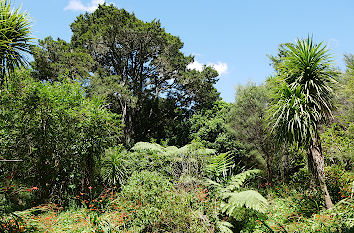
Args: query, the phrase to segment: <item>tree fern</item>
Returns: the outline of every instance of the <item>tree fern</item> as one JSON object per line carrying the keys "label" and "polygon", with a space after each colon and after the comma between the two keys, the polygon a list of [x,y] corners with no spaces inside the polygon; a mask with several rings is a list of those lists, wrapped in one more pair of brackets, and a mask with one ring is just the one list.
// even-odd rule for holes
{"label": "tree fern", "polygon": [[268,204],[266,199],[259,193],[257,191],[251,190],[246,190],[248,191],[234,192],[226,192],[222,194],[223,198],[228,201],[222,204],[222,212],[223,212],[230,216],[234,216],[235,215],[234,210],[240,207],[245,207],[245,208],[254,210],[258,212],[265,213],[267,209]]}
{"label": "tree fern", "polygon": [[135,144],[134,147],[131,148],[132,151],[141,152],[159,153],[163,153],[164,151],[164,150],[163,146],[160,145],[155,143],[143,142],[139,142]]}
{"label": "tree fern", "polygon": [[206,172],[210,177],[214,177],[214,179],[218,179],[218,177],[222,177],[224,178],[227,176],[228,172],[234,164],[232,160],[232,156],[228,153],[223,153],[211,158],[210,162],[206,167]]}
{"label": "tree fern", "polygon": [[217,221],[216,224],[216,228],[222,233],[233,233],[233,232],[230,228],[234,227],[233,226],[231,223],[224,221]]}
{"label": "tree fern", "polygon": [[236,191],[241,188],[241,187],[245,182],[248,179],[252,178],[257,174],[261,172],[261,171],[257,169],[252,169],[254,170],[249,170],[236,175],[232,176],[225,189],[226,192]]}
{"label": "tree fern", "polygon": [[[208,185],[214,187],[216,193],[222,201],[221,206],[221,212],[235,219],[236,219],[240,208],[244,208],[256,211],[256,212],[265,213],[267,209],[268,205],[267,201],[261,194],[254,190],[240,190],[244,184],[246,180],[255,176],[261,170],[250,170],[239,174],[232,176],[229,181],[224,184],[220,184],[215,181],[208,179],[207,181]],[[218,230],[226,233],[232,232],[233,231],[229,228],[233,226],[230,224],[224,224],[223,222],[219,221],[217,225]]]}

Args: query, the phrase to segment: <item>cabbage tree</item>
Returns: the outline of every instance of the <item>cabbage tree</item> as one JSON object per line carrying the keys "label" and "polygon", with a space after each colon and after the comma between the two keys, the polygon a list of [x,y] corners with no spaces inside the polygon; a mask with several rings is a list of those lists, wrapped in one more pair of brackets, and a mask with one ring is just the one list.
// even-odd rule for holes
{"label": "cabbage tree", "polygon": [[277,90],[270,108],[269,115],[270,125],[273,135],[280,141],[291,143],[295,143],[299,146],[307,150],[308,167],[314,177],[318,182],[324,194],[325,203],[327,208],[331,208],[333,205],[325,183],[324,164],[324,157],[322,150],[319,134],[319,126],[327,120],[331,115],[331,111],[333,108],[333,99],[334,95],[331,86],[334,82],[334,78],[336,74],[331,64],[331,59],[327,49],[322,43],[317,44],[313,42],[312,38],[309,37],[305,39],[300,39],[294,44],[286,44],[283,53],[284,55],[276,68],[281,88]]}
{"label": "cabbage tree", "polygon": [[30,21],[28,15],[25,13],[20,12],[20,8],[15,9],[11,9],[10,0],[0,0],[0,88],[4,82],[7,75],[12,72],[17,68],[27,63],[24,54],[26,53],[30,53],[31,46],[30,41],[31,41],[30,32],[31,34],[30,25]]}

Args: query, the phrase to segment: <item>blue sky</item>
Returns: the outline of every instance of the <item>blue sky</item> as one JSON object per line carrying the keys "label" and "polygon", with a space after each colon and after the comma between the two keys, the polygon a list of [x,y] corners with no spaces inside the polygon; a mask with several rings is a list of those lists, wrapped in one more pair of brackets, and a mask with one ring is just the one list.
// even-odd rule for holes
{"label": "blue sky", "polygon": [[[184,44],[183,52],[188,55],[194,53],[196,62],[193,67],[197,68],[201,64],[211,64],[221,73],[219,81],[216,86],[224,100],[234,102],[234,89],[236,85],[245,83],[250,80],[259,83],[263,82],[273,72],[266,54],[276,54],[278,45],[287,42],[293,42],[298,38],[302,38],[310,34],[317,41],[324,41],[332,53],[335,66],[344,69],[343,60],[343,53],[354,53],[354,33],[353,29],[354,17],[354,0],[299,0],[295,1],[277,0],[242,0],[188,0],[107,0],[106,2],[135,13],[138,18],[147,21],[159,19],[167,32],[180,37]],[[11,0],[17,6],[22,3],[22,9],[28,12],[33,21],[32,26],[34,37],[42,39],[47,36],[58,37],[69,41],[71,36],[70,25],[80,13],[94,10],[98,3],[104,2],[104,0]]]}

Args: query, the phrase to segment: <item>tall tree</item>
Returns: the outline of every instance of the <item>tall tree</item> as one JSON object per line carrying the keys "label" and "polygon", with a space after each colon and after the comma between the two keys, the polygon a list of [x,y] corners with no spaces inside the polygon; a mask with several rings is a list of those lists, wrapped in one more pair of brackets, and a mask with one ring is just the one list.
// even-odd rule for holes
{"label": "tall tree", "polygon": [[[188,108],[192,106],[198,106],[219,96],[213,85],[216,81],[217,71],[207,67],[203,72],[199,72],[187,70],[187,65],[193,61],[193,57],[184,55],[181,51],[183,44],[179,38],[166,32],[159,21],[144,22],[123,9],[119,9],[113,6],[104,4],[99,6],[95,12],[80,15],[71,26],[73,33],[71,42],[74,47],[86,50],[92,57],[96,64],[91,68],[95,75],[89,88],[91,93],[104,92],[110,102],[111,109],[121,114],[127,145],[132,139],[139,140],[145,140],[149,137],[163,137],[160,132],[162,126],[157,124],[158,120],[167,116],[171,119],[179,118],[180,108]],[[105,91],[102,85],[110,87]],[[170,107],[175,106],[167,111],[166,107]],[[200,90],[209,90],[204,92]]]}
{"label": "tall tree", "polygon": [[307,149],[308,167],[314,177],[318,182],[324,194],[325,203],[327,208],[332,208],[333,204],[329,195],[325,181],[324,166],[324,158],[320,141],[319,132],[319,126],[330,117],[333,106],[333,92],[331,87],[333,83],[336,73],[331,65],[331,60],[326,47],[321,43],[317,44],[313,42],[312,38],[309,37],[305,39],[298,39],[296,44],[286,44],[284,56],[276,68],[277,73],[277,77],[281,86],[276,92],[269,112],[269,116],[271,131],[278,140],[296,144]]}
{"label": "tall tree", "polygon": [[0,88],[5,80],[7,75],[11,72],[14,72],[15,69],[27,63],[27,62],[24,56],[24,52],[30,53],[31,41],[30,32],[30,21],[28,15],[25,13],[20,12],[19,8],[15,9],[11,9],[10,0],[0,0]]}

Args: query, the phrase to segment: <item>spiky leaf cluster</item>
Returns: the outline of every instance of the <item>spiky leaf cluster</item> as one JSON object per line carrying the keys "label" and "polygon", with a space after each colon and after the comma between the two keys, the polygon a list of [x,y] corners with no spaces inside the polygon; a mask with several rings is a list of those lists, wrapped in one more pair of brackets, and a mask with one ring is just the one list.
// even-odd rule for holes
{"label": "spiky leaf cluster", "polygon": [[0,0],[0,85],[5,81],[5,75],[19,67],[26,64],[27,62],[24,56],[24,53],[30,53],[31,44],[30,43],[31,39],[30,34],[30,21],[28,15],[25,13],[21,13],[19,8],[12,10],[10,5],[10,1],[6,0]]}
{"label": "spiky leaf cluster", "polygon": [[295,142],[299,145],[307,145],[315,138],[318,131],[318,126],[327,120],[331,114],[333,107],[333,99],[334,95],[331,87],[335,80],[336,73],[331,65],[331,58],[326,47],[322,43],[316,44],[311,40],[313,39],[309,37],[303,40],[299,39],[296,44],[286,44],[284,54],[287,54],[282,59],[281,63],[276,66],[277,72],[277,77],[282,85],[276,92],[269,113],[270,126],[273,133],[280,141],[291,142]]}

